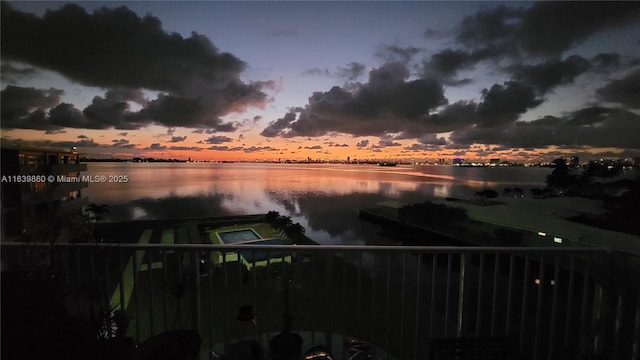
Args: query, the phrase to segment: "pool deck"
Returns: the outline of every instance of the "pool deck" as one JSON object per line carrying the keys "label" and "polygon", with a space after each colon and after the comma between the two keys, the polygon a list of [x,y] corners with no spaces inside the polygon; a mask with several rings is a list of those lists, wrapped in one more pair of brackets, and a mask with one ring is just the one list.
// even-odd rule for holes
{"label": "pool deck", "polygon": [[[206,231],[230,231],[251,228],[262,238],[285,238],[283,233],[265,222],[263,213],[253,215],[244,215],[220,217],[173,219],[163,220],[145,220],[96,224],[96,228],[100,233],[104,243],[137,243],[144,232],[150,229],[151,233],[148,243],[153,244],[207,244],[212,243],[210,237],[206,235]],[[318,243],[306,237],[301,237],[290,241],[299,245],[306,244],[313,245]]]}
{"label": "pool deck", "polygon": [[[264,222],[264,215],[248,215],[242,216],[207,218],[163,220],[151,220],[96,224],[105,242],[118,243],[158,244],[170,245],[175,244],[222,244],[218,233],[250,229],[260,238],[236,243],[232,245],[247,244],[288,244],[297,243],[285,237],[283,233]],[[136,251],[127,261],[122,274],[123,286],[117,285],[110,297],[110,303],[115,305],[117,309],[127,309],[131,301],[136,274],[156,269],[160,269],[164,266],[162,261],[155,261],[150,264],[144,261],[146,251]],[[248,270],[273,263],[286,262],[291,263],[291,256],[274,253],[265,254],[255,251],[239,252],[216,253],[212,255],[211,263],[216,266],[226,263],[240,262]],[[307,237],[303,243],[316,243]],[[168,255],[174,251],[167,251]]]}

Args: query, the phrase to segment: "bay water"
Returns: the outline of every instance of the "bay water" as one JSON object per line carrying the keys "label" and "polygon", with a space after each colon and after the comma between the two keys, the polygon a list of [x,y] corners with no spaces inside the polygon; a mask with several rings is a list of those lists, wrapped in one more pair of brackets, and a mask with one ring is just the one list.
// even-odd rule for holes
{"label": "bay water", "polygon": [[545,179],[552,169],[537,167],[470,167],[401,165],[390,167],[356,164],[290,164],[268,163],[178,163],[90,162],[84,175],[105,177],[107,181],[92,183],[83,191],[92,203],[108,205],[109,213],[104,215],[104,221],[111,222],[134,220],[187,218],[255,214],[277,211],[305,227],[310,238],[322,244],[386,244],[393,241],[375,225],[358,219],[359,209],[375,207],[378,202],[393,200],[403,203],[416,203],[435,198],[453,197],[465,199],[474,198],[476,192],[486,189],[492,189],[500,193],[507,187],[521,187],[529,197],[529,188],[544,187]]}

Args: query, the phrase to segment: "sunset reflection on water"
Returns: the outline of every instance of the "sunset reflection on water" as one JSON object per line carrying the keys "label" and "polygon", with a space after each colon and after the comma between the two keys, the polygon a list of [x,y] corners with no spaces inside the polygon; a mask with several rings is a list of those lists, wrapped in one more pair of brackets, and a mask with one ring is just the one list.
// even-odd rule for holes
{"label": "sunset reflection on water", "polygon": [[208,163],[89,163],[87,175],[127,175],[128,183],[106,183],[92,184],[84,191],[91,202],[110,205],[107,221],[118,221],[136,219],[157,219],[183,217],[198,217],[264,213],[274,210],[286,215],[305,226],[309,234],[321,243],[371,243],[377,237],[371,226],[357,219],[358,209],[376,206],[377,202],[391,199],[407,203],[420,202],[435,197],[470,197],[480,188],[504,186],[508,184],[538,186],[544,183],[548,169],[515,168],[511,169],[465,169],[446,166],[411,166],[381,167],[373,165],[321,164]]}

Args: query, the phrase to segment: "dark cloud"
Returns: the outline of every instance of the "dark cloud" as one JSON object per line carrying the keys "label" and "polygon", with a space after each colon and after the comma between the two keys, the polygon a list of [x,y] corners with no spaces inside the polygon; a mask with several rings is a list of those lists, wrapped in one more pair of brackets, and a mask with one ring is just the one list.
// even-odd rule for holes
{"label": "dark cloud", "polygon": [[0,111],[2,120],[1,124],[2,128],[30,128],[42,130],[50,130],[53,126],[47,122],[44,113],[40,114],[33,114],[39,110],[49,108],[56,105],[60,102],[60,96],[64,91],[55,89],[43,90],[10,85],[0,92],[0,97],[1,107]]}
{"label": "dark cloud", "polygon": [[506,126],[496,127],[472,127],[452,133],[450,139],[457,144],[472,144],[476,143],[493,144],[515,148],[543,148],[549,146],[572,148],[584,146],[599,147],[612,147],[634,149],[640,149],[640,116],[627,110],[597,107],[583,109],[569,114],[563,117],[547,116],[531,122],[517,121]]}
{"label": "dark cloud", "polygon": [[65,103],[61,103],[49,111],[48,121],[52,126],[59,127],[77,128],[96,129],[102,128],[100,123],[93,122],[84,115],[82,111],[79,110],[71,104]]}
{"label": "dark cloud", "polygon": [[592,60],[593,66],[600,70],[613,70],[617,69],[621,66],[620,53],[602,53],[595,56]]}
{"label": "dark cloud", "polygon": [[[141,90],[131,89],[108,90],[104,97],[97,96],[93,98],[92,103],[81,111],[72,104],[64,103],[59,103],[62,90],[51,89],[47,90],[31,88],[25,88],[9,85],[2,93],[2,128],[24,128],[46,130],[53,130],[66,127],[71,128],[102,129],[113,128],[117,129],[134,130],[155,123],[168,126],[187,126],[207,128],[199,131],[211,134],[218,132],[231,132],[236,130],[234,123],[225,123],[220,119],[215,117],[207,118],[198,117],[202,110],[199,100],[180,98],[164,94],[160,94],[157,99],[148,102],[143,98]],[[130,112],[130,102],[148,106],[137,112]]]}
{"label": "dark cloud", "polygon": [[407,81],[410,74],[406,66],[400,63],[389,63],[370,71],[368,83],[359,85],[353,92],[334,85],[328,92],[316,92],[310,97],[307,105],[297,113],[293,111],[287,113],[284,117],[270,123],[261,134],[266,137],[321,136],[333,132],[343,133],[361,136],[370,135],[380,136],[388,132],[397,132],[408,126],[423,126],[420,120],[432,110],[447,102],[442,85],[433,79],[420,79]]}
{"label": "dark cloud", "polygon": [[173,143],[185,141],[187,138],[187,136],[172,136],[170,140],[168,141]]}
{"label": "dark cloud", "polygon": [[217,136],[212,136],[201,142],[209,144],[221,144],[227,142],[232,142],[233,140],[233,138],[227,136],[215,135]]}
{"label": "dark cloud", "polygon": [[471,70],[480,62],[488,59],[497,58],[502,55],[502,50],[494,48],[485,48],[471,51],[458,49],[446,49],[434,54],[426,61],[422,65],[422,69],[423,77],[431,77],[436,78],[448,85],[455,86],[464,85],[474,81],[468,78],[460,79],[457,78],[458,73],[464,70]]}
{"label": "dark cloud", "polygon": [[640,4],[632,2],[538,2],[526,9],[502,6],[491,9],[483,9],[474,15],[466,17],[456,29],[458,43],[468,48],[479,49],[494,49],[496,54],[510,55],[514,56],[521,52],[527,55],[542,56],[556,56],[579,44],[590,36],[597,32],[626,26],[640,19]]}
{"label": "dark cloud", "polygon": [[356,144],[356,147],[363,148],[368,146],[369,142],[369,140],[365,139],[364,139],[360,141]]}
{"label": "dark cloud", "polygon": [[215,134],[217,131],[214,129],[204,128],[200,128],[192,131],[192,133],[201,134]]}
{"label": "dark cloud", "polygon": [[417,139],[418,142],[423,145],[429,145],[433,146],[434,145],[439,146],[446,145],[447,143],[446,139],[443,137],[437,137],[437,134],[433,133],[431,134],[427,134]]}
{"label": "dark cloud", "polygon": [[591,68],[591,64],[589,60],[577,55],[573,55],[564,60],[551,60],[534,65],[515,65],[510,68],[512,72],[515,80],[533,86],[538,90],[540,94],[544,94],[556,86],[572,83],[575,78]]}
{"label": "dark cloud", "polygon": [[377,145],[379,147],[390,147],[401,146],[401,144],[397,142],[393,139],[389,137],[382,137],[384,138],[380,138]]}
{"label": "dark cloud", "polygon": [[[148,101],[140,89],[119,88],[108,90],[103,97],[97,96],[93,98],[92,103],[82,111],[88,123],[87,127],[103,129],[109,128],[124,129],[137,129],[147,125],[153,121],[151,118],[147,119],[130,111],[130,103],[134,103],[143,106],[148,106]],[[69,127],[82,127],[77,125],[73,126],[69,125]]]}
{"label": "dark cloud", "polygon": [[[640,20],[640,4],[631,2],[616,2],[612,4],[608,2],[538,2],[527,8],[522,8],[502,6],[484,9],[462,20],[455,28],[455,41],[450,48],[439,51],[424,62],[422,71],[426,76],[435,77],[449,85],[459,85],[468,83],[471,79],[457,79],[457,75],[460,71],[473,69],[479,62],[488,61],[498,69],[505,64],[500,62],[505,59],[516,65],[516,79],[526,78],[530,84],[535,84],[543,90],[547,90],[559,84],[570,82],[576,76],[590,68],[589,60],[573,56],[561,62],[557,58],[595,33],[626,26]],[[594,64],[601,70],[605,67],[613,68],[619,62],[619,54],[600,54],[593,59]],[[546,58],[547,62],[537,64],[531,61]]]}
{"label": "dark cloud", "polygon": [[404,147],[403,150],[406,151],[414,152],[429,151],[437,149],[439,147],[432,145],[416,143],[412,144]]}
{"label": "dark cloud", "polygon": [[612,103],[617,103],[636,109],[640,109],[640,67],[634,71],[630,72],[628,75],[621,79],[612,81],[605,86],[597,90],[597,95],[600,100]]}
{"label": "dark cloud", "polygon": [[252,147],[245,148],[242,150],[246,153],[252,153],[264,151],[279,151],[279,149],[271,147],[272,146],[250,146]]}
{"label": "dark cloud", "polygon": [[155,122],[167,126],[204,127],[220,131],[235,131],[234,125],[230,123],[223,123],[221,119],[215,116],[209,117],[205,116],[206,110],[201,99],[176,96],[165,94],[160,94],[157,99],[150,102],[148,106],[131,117],[139,122],[145,123]]}
{"label": "dark cloud", "polygon": [[446,107],[437,113],[430,115],[427,121],[432,132],[448,132],[468,125],[469,124],[474,124],[478,122],[478,116],[476,112],[477,108],[477,104],[470,101],[459,101]]}
{"label": "dark cloud", "polygon": [[135,144],[131,144],[129,140],[125,139],[116,139],[112,140],[112,147],[125,148],[135,148],[136,146]]}
{"label": "dark cloud", "polygon": [[478,125],[482,127],[488,127],[513,122],[518,119],[520,115],[524,113],[529,109],[533,108],[539,105],[543,101],[536,94],[535,90],[531,87],[515,82],[507,82],[503,85],[495,84],[489,89],[484,89],[482,92],[483,101],[477,106],[477,113],[479,120]]}
{"label": "dark cloud", "polygon": [[167,146],[164,146],[159,143],[153,143],[146,149],[149,150],[166,150],[167,148]]}
{"label": "dark cloud", "polygon": [[180,146],[172,146],[168,147],[169,150],[186,151],[202,151],[203,149],[199,147]]}
{"label": "dark cloud", "polygon": [[315,150],[321,150],[322,148],[323,147],[319,145],[316,145],[312,146],[305,146],[304,149]]}
{"label": "dark cloud", "polygon": [[466,17],[458,26],[456,30],[456,37],[457,41],[469,47],[475,47],[498,46],[511,38],[518,29],[518,23],[523,14],[522,10],[509,8],[505,6],[501,6],[494,9],[484,9],[471,16]]}
{"label": "dark cloud", "polygon": [[430,74],[435,74],[444,79],[453,78],[460,70],[471,67],[478,61],[469,52],[462,50],[446,49],[431,56],[429,63],[425,64],[426,72]]}
{"label": "dark cloud", "polygon": [[3,60],[16,60],[30,65],[53,70],[80,84],[119,89],[148,89],[161,91],[163,95],[145,105],[137,114],[127,114],[123,103],[134,100],[128,95],[119,98],[113,94],[102,99],[94,99],[94,103],[86,110],[88,118],[85,122],[93,128],[138,128],[151,122],[167,126],[188,126],[210,128],[220,131],[235,130],[231,124],[223,124],[218,118],[231,112],[238,112],[249,106],[262,106],[267,98],[262,89],[270,87],[270,82],[245,83],[239,78],[246,65],[233,55],[219,51],[209,39],[196,33],[187,38],[175,33],[170,34],[164,31],[159,20],[149,14],[142,19],[126,7],[112,9],[102,8],[90,14],[78,5],[66,5],[60,9],[47,11],[42,18],[21,12],[2,1],[1,27],[2,35],[1,49]]}
{"label": "dark cloud", "polygon": [[208,148],[209,150],[222,151],[228,151],[229,149],[229,147],[228,146],[220,145],[213,145]]}
{"label": "dark cloud", "polygon": [[537,94],[535,88],[515,82],[506,82],[502,85],[494,84],[491,88],[482,90],[482,101],[478,103],[471,101],[460,101],[442,108],[436,113],[431,114],[423,119],[420,127],[405,127],[402,131],[395,135],[395,139],[423,138],[423,136],[433,136],[430,134],[458,131],[465,132],[468,128],[476,129],[477,133],[482,131],[478,129],[486,128],[491,132],[498,126],[508,126],[519,119],[521,115],[540,104],[542,100]]}
{"label": "dark cloud", "polygon": [[516,34],[518,42],[527,54],[547,56],[560,54],[585,40],[596,32],[623,27],[640,20],[640,3],[628,1],[612,2],[602,2],[588,1],[586,2],[538,2],[524,12],[520,26]]}
{"label": "dark cloud", "polygon": [[271,123],[261,132],[261,135],[267,137],[274,137],[278,136],[282,134],[284,130],[288,129],[290,127],[291,123],[295,121],[297,116],[295,112],[289,112],[282,117]]}
{"label": "dark cloud", "polygon": [[[92,128],[108,128],[112,127],[120,129],[127,128],[134,129],[144,126],[140,123],[136,124],[131,123],[127,124],[126,117],[130,114],[129,109],[129,105],[126,101],[114,99],[108,95],[103,98],[98,96],[94,97],[91,104],[86,108],[84,109],[83,113],[87,120],[87,122],[92,122]],[[68,127],[83,127],[76,124],[69,124]]]}
{"label": "dark cloud", "polygon": [[141,89],[125,88],[115,88],[108,90],[105,94],[105,99],[110,101],[119,102],[132,102],[144,106],[148,104],[148,100]]}

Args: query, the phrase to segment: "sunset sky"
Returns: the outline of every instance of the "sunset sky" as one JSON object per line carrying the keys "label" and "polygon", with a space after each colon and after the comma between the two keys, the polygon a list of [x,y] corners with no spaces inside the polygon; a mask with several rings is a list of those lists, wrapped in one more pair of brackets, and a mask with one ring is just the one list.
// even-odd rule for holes
{"label": "sunset sky", "polygon": [[3,142],[52,147],[77,147],[81,153],[97,158],[153,157],[202,160],[332,160],[361,159],[428,160],[459,157],[469,159],[548,160],[561,156],[578,155],[584,158],[640,157],[640,2],[541,2],[206,2],[1,2],[1,133]]}

